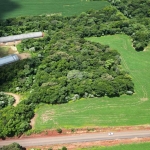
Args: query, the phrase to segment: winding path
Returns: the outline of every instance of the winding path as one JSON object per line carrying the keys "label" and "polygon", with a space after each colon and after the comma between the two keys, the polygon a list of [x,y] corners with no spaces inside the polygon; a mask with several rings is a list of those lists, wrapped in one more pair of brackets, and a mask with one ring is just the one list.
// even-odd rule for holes
{"label": "winding path", "polygon": [[4,92],[5,94],[13,96],[15,99],[15,104],[14,102],[13,106],[16,107],[20,100],[20,95],[12,93],[6,92]]}

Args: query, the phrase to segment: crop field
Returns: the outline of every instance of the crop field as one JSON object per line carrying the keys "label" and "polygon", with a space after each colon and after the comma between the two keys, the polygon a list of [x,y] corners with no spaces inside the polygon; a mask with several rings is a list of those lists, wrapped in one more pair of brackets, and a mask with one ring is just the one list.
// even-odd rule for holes
{"label": "crop field", "polygon": [[35,122],[35,129],[46,129],[59,128],[57,127],[64,128],[69,128],[90,127],[101,126],[105,127],[110,126],[116,126],[135,125],[150,124],[150,99],[149,101],[150,95],[150,86],[149,82],[150,78],[150,68],[149,70],[150,62],[149,60],[150,56],[150,51],[148,50],[141,52],[136,52],[132,46],[131,40],[129,36],[123,35],[112,35],[110,36],[104,36],[99,38],[97,37],[93,37],[86,39],[88,40],[101,43],[110,45],[111,48],[119,51],[121,55],[122,63],[125,70],[129,72],[135,84],[135,92],[132,96],[124,95],[120,97],[111,98],[105,97],[100,98],[82,99],[75,102],[71,102],[67,104],[55,105],[44,105],[39,107],[36,111],[37,116]]}
{"label": "crop field", "polygon": [[[114,146],[110,146],[106,147],[108,146],[96,147],[86,148],[86,149],[87,150],[149,150],[150,144],[150,143],[137,143],[139,144],[136,143],[134,144],[126,144],[125,146],[125,144]],[[81,150],[85,150],[85,149],[80,149]]]}
{"label": "crop field", "polygon": [[105,1],[99,1],[81,0],[37,0],[21,0],[23,1],[17,0],[1,0],[0,9],[0,19],[4,19],[13,17],[24,16],[34,15],[49,14],[57,13],[60,14],[67,16],[75,15],[88,10],[90,9],[94,9],[98,10],[110,4],[109,3]]}

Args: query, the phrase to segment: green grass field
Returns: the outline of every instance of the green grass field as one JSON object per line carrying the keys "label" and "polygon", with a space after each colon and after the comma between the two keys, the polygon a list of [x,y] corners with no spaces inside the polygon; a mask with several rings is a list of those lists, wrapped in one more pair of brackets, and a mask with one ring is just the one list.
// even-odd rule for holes
{"label": "green grass field", "polygon": [[150,94],[150,86],[149,82],[150,78],[150,68],[149,70],[150,62],[149,60],[150,56],[150,51],[136,52],[132,46],[131,40],[128,36],[124,35],[115,35],[111,36],[104,36],[100,38],[94,37],[86,39],[95,42],[99,42],[103,44],[109,44],[111,48],[118,50],[121,54],[122,59],[122,63],[125,70],[129,72],[132,77],[135,84],[135,93],[131,96],[124,95],[120,97],[112,98],[105,97],[101,98],[86,99],[82,99],[75,102],[71,102],[67,104],[55,105],[45,105],[41,106],[36,112],[37,115],[35,125],[35,129],[48,129],[61,127],[62,128],[73,128],[86,127],[103,126],[107,127],[108,126],[116,126],[133,125],[150,124],[150,100],[149,102]]}
{"label": "green grass field", "polygon": [[128,144],[124,145],[126,144],[114,146],[110,146],[106,147],[108,146],[96,147],[87,148],[83,149],[85,148],[81,149],[77,149],[80,150],[86,150],[84,149],[89,150],[149,150],[150,148],[150,143],[140,143],[136,144]]}
{"label": "green grass field", "polygon": [[63,15],[68,16],[75,15],[88,10],[90,9],[94,9],[98,10],[110,4],[109,3],[105,1],[98,1],[80,0],[37,0],[15,0],[1,0],[0,9],[0,17],[3,19],[14,17],[23,16],[35,15],[48,14],[59,13]]}
{"label": "green grass field", "polygon": [[9,54],[10,48],[8,47],[3,47],[5,46],[1,47],[0,48],[0,57],[3,57]]}

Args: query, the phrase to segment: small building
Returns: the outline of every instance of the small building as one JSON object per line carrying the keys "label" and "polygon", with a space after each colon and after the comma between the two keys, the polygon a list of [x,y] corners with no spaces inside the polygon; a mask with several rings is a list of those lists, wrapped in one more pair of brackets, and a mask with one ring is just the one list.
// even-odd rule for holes
{"label": "small building", "polygon": [[22,34],[18,35],[14,35],[5,37],[0,37],[0,43],[12,42],[22,40],[24,39],[35,38],[43,37],[43,33],[41,32],[34,32],[30,33]]}
{"label": "small building", "polygon": [[15,62],[19,60],[19,58],[16,54],[13,54],[0,58],[0,66],[4,66],[3,65]]}

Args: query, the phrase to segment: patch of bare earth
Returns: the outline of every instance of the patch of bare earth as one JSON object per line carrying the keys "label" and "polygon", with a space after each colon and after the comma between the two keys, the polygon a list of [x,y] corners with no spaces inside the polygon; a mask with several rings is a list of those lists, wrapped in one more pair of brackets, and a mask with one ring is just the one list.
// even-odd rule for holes
{"label": "patch of bare earth", "polygon": [[31,57],[32,56],[28,53],[20,53],[22,54],[17,54],[20,60],[26,59]]}
{"label": "patch of bare earth", "polygon": [[13,96],[15,99],[15,103],[12,105],[16,107],[20,100],[20,95],[12,93],[5,92],[5,94],[7,94]]}
{"label": "patch of bare earth", "polygon": [[34,116],[31,120],[30,125],[32,126],[32,130],[33,128],[34,130],[35,120],[37,116],[38,115],[34,115]]}
{"label": "patch of bare earth", "polygon": [[147,101],[149,99],[147,98],[141,98],[141,101]]}

